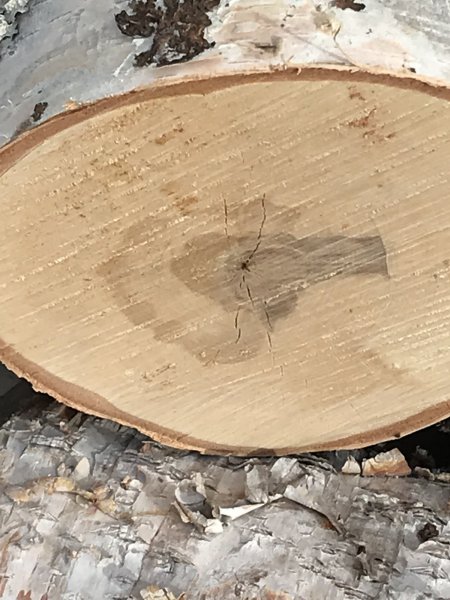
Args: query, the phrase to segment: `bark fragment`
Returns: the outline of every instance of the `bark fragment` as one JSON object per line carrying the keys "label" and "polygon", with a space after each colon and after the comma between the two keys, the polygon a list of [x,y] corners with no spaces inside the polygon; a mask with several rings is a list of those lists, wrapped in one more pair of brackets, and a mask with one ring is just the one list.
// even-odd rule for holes
{"label": "bark fragment", "polygon": [[160,66],[183,62],[191,59],[211,46],[204,36],[204,30],[212,23],[207,13],[212,10],[219,4],[219,0],[186,0],[182,2],[178,0],[166,0],[163,6],[155,0],[139,0],[130,2],[131,12],[122,11],[115,15],[117,25],[122,33],[128,36],[145,38],[153,36],[150,48],[136,55],[135,64],[140,67],[152,64]]}

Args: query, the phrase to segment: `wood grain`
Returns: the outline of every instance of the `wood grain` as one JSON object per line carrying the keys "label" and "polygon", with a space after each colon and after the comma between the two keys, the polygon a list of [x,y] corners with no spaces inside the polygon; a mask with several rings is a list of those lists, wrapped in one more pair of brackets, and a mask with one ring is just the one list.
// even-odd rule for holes
{"label": "wood grain", "polygon": [[209,80],[156,88],[103,103],[101,110],[80,111],[68,121],[48,122],[3,151],[0,190],[5,218],[0,223],[1,356],[10,366],[69,404],[131,424],[166,442],[214,452],[265,453],[359,445],[409,431],[448,415],[450,348],[450,205],[448,199],[450,140],[448,92],[404,82],[398,85],[386,78],[304,70],[300,75],[289,73]]}

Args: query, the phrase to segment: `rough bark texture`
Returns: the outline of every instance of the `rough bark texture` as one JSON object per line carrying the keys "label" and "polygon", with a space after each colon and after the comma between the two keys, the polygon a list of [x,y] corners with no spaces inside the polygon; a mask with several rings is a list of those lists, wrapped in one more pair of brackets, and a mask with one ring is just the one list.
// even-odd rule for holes
{"label": "rough bark texture", "polygon": [[[64,408],[46,397],[27,394],[28,403],[1,427],[0,471],[2,475],[0,503],[1,552],[0,597],[11,599],[101,599],[153,598],[148,591],[152,585],[187,599],[369,599],[450,598],[449,513],[450,487],[418,479],[364,478],[339,474],[326,462],[310,455],[269,460],[213,458],[163,448],[132,430]],[[230,522],[223,516],[223,532],[206,534],[201,524],[183,523],[174,505],[176,497],[192,509],[199,496],[200,479],[205,487],[207,499],[200,508],[205,514],[209,507],[229,507],[258,502],[261,507]]]}
{"label": "rough bark texture", "polygon": [[[258,68],[282,69],[307,64],[351,65],[364,68],[426,78],[446,83],[450,82],[450,12],[448,0],[428,0],[419,4],[404,0],[371,0],[359,11],[339,8],[340,3],[315,3],[311,0],[295,3],[284,0],[263,1],[247,0],[222,1],[210,14],[212,25],[205,29],[205,38],[214,45],[188,63],[158,67],[140,68],[135,66],[135,55],[151,46],[149,40],[137,37],[133,39],[122,34],[116,24],[114,14],[129,6],[123,1],[97,0],[93,3],[82,0],[36,0],[32,2],[8,2],[8,22],[20,17],[20,33],[11,41],[12,30],[10,25],[7,32],[0,29],[0,57],[0,144],[5,143],[14,135],[33,124],[30,120],[36,103],[44,101],[49,103],[42,120],[82,103],[126,91],[162,78],[184,74],[226,73]],[[28,12],[23,15],[13,7],[20,4]]]}

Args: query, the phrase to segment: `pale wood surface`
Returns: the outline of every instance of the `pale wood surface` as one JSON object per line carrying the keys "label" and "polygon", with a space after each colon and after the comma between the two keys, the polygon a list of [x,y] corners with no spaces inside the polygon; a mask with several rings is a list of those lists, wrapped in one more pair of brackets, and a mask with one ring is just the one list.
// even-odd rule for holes
{"label": "pale wood surface", "polygon": [[0,225],[3,359],[38,385],[75,406],[131,424],[167,443],[222,452],[274,452],[356,446],[407,432],[448,415],[448,375],[450,364],[450,205],[446,194],[450,171],[450,105],[446,94],[436,96],[431,88],[398,85],[387,79],[305,70],[300,74],[286,74],[155,88],[116,109],[114,102],[100,114],[84,121],[84,112],[75,113],[68,129],[62,119],[56,124],[61,131],[46,139],[52,123],[3,152],[3,174],[0,179],[4,218]]}

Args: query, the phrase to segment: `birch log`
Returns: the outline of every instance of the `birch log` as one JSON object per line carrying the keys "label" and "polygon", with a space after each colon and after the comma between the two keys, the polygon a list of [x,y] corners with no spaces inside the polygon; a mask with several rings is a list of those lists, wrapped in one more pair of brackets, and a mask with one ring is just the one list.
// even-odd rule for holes
{"label": "birch log", "polygon": [[[440,24],[434,33],[416,30],[399,7],[335,2],[333,7],[303,3],[237,1],[199,4],[213,8],[202,54],[183,64],[169,42],[166,17],[160,43],[139,54],[165,65],[139,71],[103,3],[58,18],[51,3],[31,5],[28,27],[57,22],[57,30],[42,28],[14,41],[0,68],[14,74],[5,91],[4,139],[22,133],[0,153],[3,216],[1,224],[1,360],[41,389],[72,406],[134,426],[169,444],[219,453],[268,454],[314,449],[352,447],[401,435],[448,416],[450,208],[446,195],[450,171],[450,113],[446,38],[437,36],[448,19],[434,17]],[[33,36],[47,35],[40,52],[34,54]],[[95,37],[89,24],[111,23]],[[24,132],[33,122],[54,116],[40,127]],[[144,84],[142,89],[119,96],[110,96]],[[73,102],[99,101],[73,109]]]}

